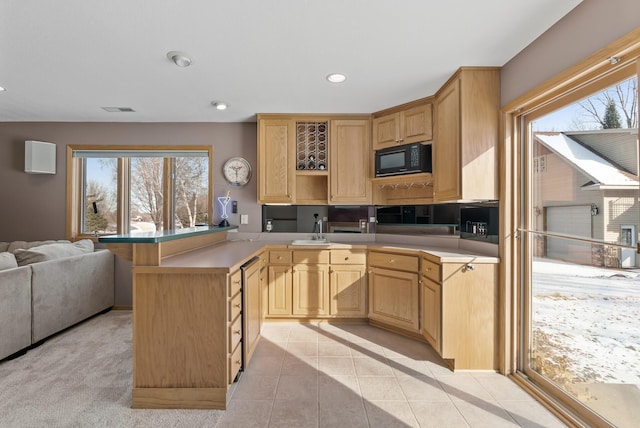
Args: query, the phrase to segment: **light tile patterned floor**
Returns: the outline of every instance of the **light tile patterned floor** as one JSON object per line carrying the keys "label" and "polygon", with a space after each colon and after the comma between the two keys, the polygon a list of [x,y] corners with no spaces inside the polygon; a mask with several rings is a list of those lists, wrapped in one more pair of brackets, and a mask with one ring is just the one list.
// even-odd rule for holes
{"label": "light tile patterned floor", "polygon": [[564,427],[561,422],[514,383],[505,377],[495,373],[479,372],[454,373],[445,367],[440,359],[428,345],[365,324],[308,324],[270,323],[264,325],[261,339],[250,365],[232,390],[229,406],[218,427],[271,427],[275,428],[382,427]]}

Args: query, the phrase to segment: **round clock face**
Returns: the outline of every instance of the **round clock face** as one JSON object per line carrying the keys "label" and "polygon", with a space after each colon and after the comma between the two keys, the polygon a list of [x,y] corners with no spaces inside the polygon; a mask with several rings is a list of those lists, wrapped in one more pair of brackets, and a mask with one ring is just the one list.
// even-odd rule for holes
{"label": "round clock face", "polygon": [[241,157],[234,157],[226,161],[223,167],[223,174],[226,180],[233,185],[242,186],[248,183],[251,177],[251,167],[248,161]]}

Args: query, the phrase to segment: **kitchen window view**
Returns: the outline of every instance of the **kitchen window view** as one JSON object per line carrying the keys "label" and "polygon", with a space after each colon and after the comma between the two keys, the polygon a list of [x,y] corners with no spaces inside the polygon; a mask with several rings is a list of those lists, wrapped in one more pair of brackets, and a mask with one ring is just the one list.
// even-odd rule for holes
{"label": "kitchen window view", "polygon": [[524,316],[524,345],[521,357],[525,374],[540,385],[587,407],[614,425],[631,426],[637,423],[637,410],[628,404],[640,401],[640,331],[637,326],[640,315],[640,258],[636,252],[640,220],[638,169],[638,79],[634,77],[591,92],[590,96],[543,116],[525,119],[530,124],[524,152],[530,154],[528,162],[528,196],[524,202],[523,211],[528,219],[522,231],[524,250],[523,281],[527,312]]}
{"label": "kitchen window view", "polygon": [[82,201],[73,208],[80,213],[80,233],[86,235],[103,235],[119,233],[142,233],[170,229],[179,229],[207,223],[209,202],[209,156],[207,150],[171,150],[167,148],[152,150],[102,150],[93,148],[73,151],[74,167],[77,171],[78,183],[74,183]]}

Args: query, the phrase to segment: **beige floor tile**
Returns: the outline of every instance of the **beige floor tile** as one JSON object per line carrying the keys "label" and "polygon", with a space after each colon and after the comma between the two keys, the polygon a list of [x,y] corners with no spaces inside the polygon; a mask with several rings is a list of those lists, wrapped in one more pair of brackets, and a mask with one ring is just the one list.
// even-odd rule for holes
{"label": "beige floor tile", "polygon": [[482,373],[478,374],[473,374],[473,377],[491,394],[494,399],[499,401],[504,400],[532,400],[534,399],[513,381],[507,377],[497,373]]}
{"label": "beige floor tile", "polygon": [[427,367],[435,377],[445,377],[453,375],[455,373],[442,361],[425,360],[425,364]]}
{"label": "beige floor tile", "polygon": [[366,414],[362,400],[354,403],[348,402],[341,405],[330,404],[325,402],[320,402],[319,409],[319,428],[368,428],[369,426]]}
{"label": "beige floor tile", "polygon": [[474,400],[470,402],[466,401],[454,401],[455,405],[467,422],[473,428],[490,428],[513,427],[519,426],[510,414],[495,401]]}
{"label": "beige floor tile", "polygon": [[434,402],[450,402],[451,400],[446,392],[442,388],[439,382],[432,377],[424,376],[403,376],[396,378],[407,400],[425,401]]}
{"label": "beige floor tile", "polygon": [[261,338],[254,352],[254,356],[267,357],[283,357],[285,352],[286,346],[286,342],[273,342],[265,338]]}
{"label": "beige floor tile", "polygon": [[297,376],[306,375],[317,375],[318,361],[318,357],[314,356],[296,356],[287,354],[284,359],[280,373],[282,375],[293,375]]}
{"label": "beige floor tile", "polygon": [[289,342],[287,345],[286,352],[291,355],[298,356],[318,356],[318,341],[314,342]]}
{"label": "beige floor tile", "polygon": [[318,357],[318,370],[320,374],[330,375],[351,376],[355,376],[355,371],[352,358],[350,357]]}
{"label": "beige floor tile", "polygon": [[288,343],[295,342],[318,342],[318,333],[313,329],[301,327],[302,328],[297,328],[291,329],[288,339]]}
{"label": "beige floor tile", "polygon": [[273,400],[231,400],[221,420],[216,426],[216,428],[235,428],[239,427],[248,428],[266,428],[268,426],[273,404]]}
{"label": "beige floor tile", "polygon": [[378,359],[368,358],[354,358],[353,360],[356,372],[356,376],[360,377],[369,376],[388,376],[393,377],[394,375],[393,371],[389,365],[387,360],[382,358]]}
{"label": "beige floor tile", "polygon": [[388,359],[388,363],[394,373],[397,377],[404,376],[431,376],[432,374],[423,360],[416,360],[408,358],[399,358],[397,359]]}
{"label": "beige floor tile", "polygon": [[275,394],[279,376],[267,376],[257,375],[253,375],[241,376],[235,391],[234,392],[232,398],[234,400],[271,400],[275,398]]}
{"label": "beige floor tile", "polygon": [[395,377],[362,377],[358,379],[362,395],[365,401],[378,400],[405,400],[405,397]]}
{"label": "beige floor tile", "polygon": [[449,395],[454,402],[461,401],[467,402],[470,401],[494,401],[494,399],[491,395],[471,374],[463,373],[455,373],[449,376],[444,376],[435,378],[440,382],[442,387]]}
{"label": "beige floor tile", "polygon": [[516,421],[521,426],[527,428],[559,428],[567,426],[541,404],[531,397],[527,400],[517,401],[511,400],[503,401],[499,400],[498,402]]}
{"label": "beige floor tile", "polygon": [[409,405],[406,401],[365,401],[365,408],[370,428],[392,428],[419,427]]}
{"label": "beige floor tile", "polygon": [[449,400],[445,402],[413,401],[409,401],[409,404],[417,421],[421,428],[465,428],[469,426],[464,418],[452,402]]}
{"label": "beige floor tile", "polygon": [[267,356],[258,356],[257,357],[255,353],[252,358],[250,363],[246,369],[244,375],[251,374],[263,375],[266,374],[273,376],[279,375],[280,373],[284,358],[284,354],[280,356],[275,357]]}
{"label": "beige floor tile", "polygon": [[358,381],[355,376],[334,376],[320,375],[318,378],[318,387],[319,403],[327,403],[339,407],[345,405],[353,405],[358,403],[362,403],[362,398]]}
{"label": "beige floor tile", "polygon": [[351,355],[350,348],[348,344],[337,343],[333,342],[318,342],[318,356],[341,356],[350,357]]}
{"label": "beige floor tile", "polygon": [[294,400],[306,402],[311,402],[314,406],[318,401],[318,375],[292,376],[284,375],[280,376],[277,388],[276,396],[276,400]]}
{"label": "beige floor tile", "polygon": [[275,400],[273,406],[269,426],[273,428],[318,428],[318,405],[301,405],[299,401],[293,400]]}
{"label": "beige floor tile", "polygon": [[384,353],[384,349],[379,345],[373,343],[363,342],[356,343],[350,343],[351,356],[354,358],[386,358]]}

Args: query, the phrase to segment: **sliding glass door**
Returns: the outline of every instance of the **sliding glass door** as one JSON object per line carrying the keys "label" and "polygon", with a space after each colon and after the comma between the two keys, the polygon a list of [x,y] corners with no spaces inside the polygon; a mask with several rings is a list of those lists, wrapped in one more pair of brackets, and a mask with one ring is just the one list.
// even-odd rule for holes
{"label": "sliding glass door", "polygon": [[637,426],[640,415],[640,257],[636,251],[640,221],[638,170],[638,81],[635,66],[582,88],[580,98],[574,93],[569,101],[558,100],[521,117],[522,157],[521,221],[519,230],[522,257],[520,261],[522,303],[520,368],[533,382],[581,415],[592,414],[616,426]]}

